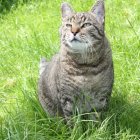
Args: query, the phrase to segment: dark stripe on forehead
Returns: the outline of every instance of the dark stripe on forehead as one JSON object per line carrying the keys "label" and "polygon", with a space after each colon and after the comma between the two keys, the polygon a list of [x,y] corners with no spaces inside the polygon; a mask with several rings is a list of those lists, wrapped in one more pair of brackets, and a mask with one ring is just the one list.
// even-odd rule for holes
{"label": "dark stripe on forehead", "polygon": [[69,22],[73,22],[75,19],[75,15],[74,15],[68,18],[68,20]]}
{"label": "dark stripe on forehead", "polygon": [[83,14],[81,18],[82,22],[85,22],[86,18],[84,14]]}
{"label": "dark stripe on forehead", "polygon": [[67,18],[67,21],[72,22],[76,21],[81,22],[85,22],[87,20],[91,20],[91,19],[88,15],[87,13],[77,13],[73,15],[72,16]]}

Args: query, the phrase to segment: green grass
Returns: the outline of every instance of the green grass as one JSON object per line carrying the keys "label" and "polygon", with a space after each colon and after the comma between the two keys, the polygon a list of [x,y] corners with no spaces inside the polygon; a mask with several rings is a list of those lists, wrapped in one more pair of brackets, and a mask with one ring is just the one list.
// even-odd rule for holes
{"label": "green grass", "polygon": [[[36,1],[34,0],[23,4],[19,1],[17,6],[8,10],[0,15],[0,92],[0,139],[5,140],[85,140],[140,140],[140,6],[139,8],[140,2],[139,0],[132,1],[128,0],[106,0],[106,32],[112,47],[115,72],[115,81],[109,110],[104,115],[103,120],[99,123],[93,123],[89,121],[84,122],[77,117],[75,125],[73,129],[68,128],[60,118],[51,118],[46,114],[44,112],[39,103],[37,95],[38,67],[39,61],[42,56],[45,56],[48,60],[60,49],[60,39],[58,30],[61,24],[61,15],[60,10],[61,0],[48,1],[44,0]],[[70,2],[77,11],[86,11],[90,10],[93,3],[93,1],[79,0],[69,0]]]}

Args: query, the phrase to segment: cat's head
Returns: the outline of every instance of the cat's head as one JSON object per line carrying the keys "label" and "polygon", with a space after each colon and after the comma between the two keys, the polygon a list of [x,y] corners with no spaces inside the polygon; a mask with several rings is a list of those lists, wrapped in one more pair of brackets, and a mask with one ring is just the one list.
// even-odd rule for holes
{"label": "cat's head", "polygon": [[96,3],[89,12],[82,12],[76,13],[68,3],[63,3],[61,8],[62,12],[62,19],[61,36],[61,40],[62,44],[65,44],[65,46],[69,47],[71,50],[81,52],[87,51],[88,48],[94,48],[95,53],[97,51],[96,49],[100,44],[104,37],[104,22],[105,18],[104,1],[102,0],[98,0]]}

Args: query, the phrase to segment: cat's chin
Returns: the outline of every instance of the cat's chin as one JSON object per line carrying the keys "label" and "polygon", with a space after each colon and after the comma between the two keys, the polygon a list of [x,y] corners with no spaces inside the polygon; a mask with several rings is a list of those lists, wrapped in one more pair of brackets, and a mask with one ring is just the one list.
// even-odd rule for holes
{"label": "cat's chin", "polygon": [[80,41],[79,40],[75,40],[75,39],[71,41],[68,41],[67,43],[68,45],[71,50],[72,51],[76,53],[84,53],[87,48],[88,48],[88,44]]}

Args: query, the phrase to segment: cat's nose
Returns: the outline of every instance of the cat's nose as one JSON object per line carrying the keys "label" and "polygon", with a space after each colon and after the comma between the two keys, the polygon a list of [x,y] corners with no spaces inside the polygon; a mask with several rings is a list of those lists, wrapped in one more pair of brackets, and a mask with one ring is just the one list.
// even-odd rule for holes
{"label": "cat's nose", "polygon": [[79,32],[72,32],[74,36],[77,36],[75,35]]}
{"label": "cat's nose", "polygon": [[71,31],[72,32],[75,37],[76,35],[80,30],[81,29],[77,26],[72,26]]}

